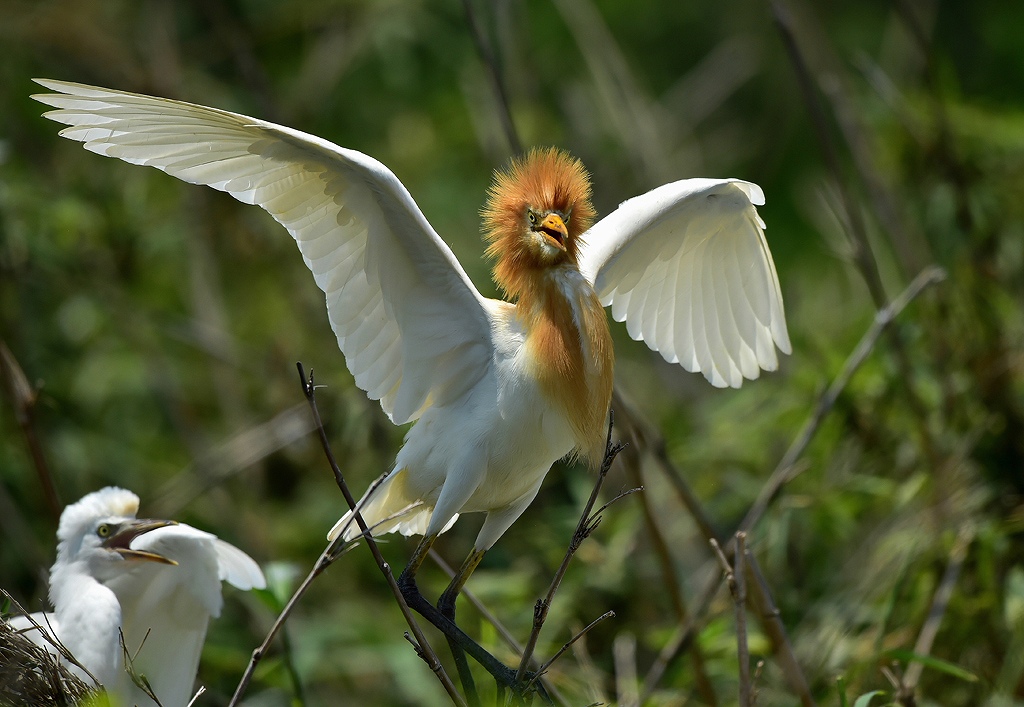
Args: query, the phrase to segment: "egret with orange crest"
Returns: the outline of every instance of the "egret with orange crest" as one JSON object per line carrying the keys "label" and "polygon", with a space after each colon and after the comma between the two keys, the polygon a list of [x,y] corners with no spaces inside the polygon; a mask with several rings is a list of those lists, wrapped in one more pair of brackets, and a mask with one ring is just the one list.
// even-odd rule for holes
{"label": "egret with orange crest", "polygon": [[[409,604],[450,631],[456,596],[484,554],[528,507],[553,462],[574,452],[593,466],[600,463],[613,384],[613,350],[603,305],[638,339],[689,371],[700,372],[716,387],[733,386],[777,367],[776,349],[790,351],[778,279],[756,207],[765,201],[759,186],[739,180],[689,179],[665,185],[627,201],[595,225],[589,176],[580,162],[559,149],[535,149],[495,176],[483,214],[487,254],[494,259],[494,278],[510,302],[483,297],[395,175],[376,159],[296,130],[238,114],[182,102],[52,80],[37,81],[54,92],[34,97],[55,108],[45,116],[69,126],[60,133],[99,154],[157,168],[190,183],[204,184],[265,209],[290,232],[326,298],[329,319],[354,380],[397,425],[416,420],[387,477],[363,497],[359,510],[375,534],[394,532],[424,536],[400,579]],[[440,600],[441,620],[415,587],[415,574],[435,538],[466,512],[487,513],[472,552]],[[330,533],[353,539],[359,532],[346,515]]]}

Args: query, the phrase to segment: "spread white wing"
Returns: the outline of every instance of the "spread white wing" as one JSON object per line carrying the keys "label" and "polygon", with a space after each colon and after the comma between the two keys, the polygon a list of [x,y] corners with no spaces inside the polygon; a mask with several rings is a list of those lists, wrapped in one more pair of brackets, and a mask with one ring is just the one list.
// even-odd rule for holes
{"label": "spread white wing", "polygon": [[266,580],[258,564],[247,554],[238,548],[216,537],[213,545],[217,556],[220,579],[241,590],[262,589],[266,588]]}
{"label": "spread white wing", "polygon": [[203,184],[228,193],[245,203],[258,204],[289,230],[327,300],[330,322],[356,382],[398,425],[418,418],[427,407],[455,399],[480,379],[491,362],[490,325],[479,294],[447,245],[437,235],[398,178],[380,162],[311,135],[246,116],[187,103],[59,81],[37,80],[40,85],[59,93],[35,95],[34,99],[58,109],[44,115],[68,126],[59,134],[84,143],[87,150],[136,164],[153,166],[190,183]]}
{"label": "spread white wing", "polygon": [[700,372],[716,387],[740,387],[744,378],[756,379],[761,371],[777,369],[776,347],[788,355],[791,351],[777,274],[755,206],[764,204],[764,194],[757,185],[739,180],[688,179],[664,185],[627,201],[584,234],[585,243],[579,265],[605,306],[611,305],[613,319],[625,321],[631,338],[644,341],[671,363],[680,363],[687,371]]}
{"label": "spread white wing", "polygon": [[[210,534],[182,523],[150,531],[135,538],[130,545],[133,549],[150,551],[176,561],[176,565],[137,561],[129,570],[106,583],[120,602],[125,646],[134,657],[133,666],[136,672],[145,674],[163,705],[185,705],[193,693],[193,685],[210,618],[219,616],[223,604],[221,580],[226,579],[243,589],[264,586],[263,576],[258,566],[247,554]],[[128,684],[128,689],[140,705],[152,704]]]}

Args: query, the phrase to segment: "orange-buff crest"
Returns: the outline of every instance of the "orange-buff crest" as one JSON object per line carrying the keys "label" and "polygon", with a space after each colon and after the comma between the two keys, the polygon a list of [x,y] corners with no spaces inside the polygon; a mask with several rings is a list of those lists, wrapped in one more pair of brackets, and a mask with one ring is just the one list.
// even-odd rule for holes
{"label": "orange-buff crest", "polygon": [[488,193],[488,200],[482,211],[484,238],[489,244],[485,255],[495,258],[494,279],[510,298],[520,295],[526,280],[539,269],[550,267],[529,244],[527,210],[532,209],[541,214],[556,211],[568,216],[565,258],[576,264],[581,235],[591,226],[595,215],[590,199],[591,187],[589,175],[580,160],[557,148],[534,148],[523,158],[514,158],[506,171],[497,171]]}

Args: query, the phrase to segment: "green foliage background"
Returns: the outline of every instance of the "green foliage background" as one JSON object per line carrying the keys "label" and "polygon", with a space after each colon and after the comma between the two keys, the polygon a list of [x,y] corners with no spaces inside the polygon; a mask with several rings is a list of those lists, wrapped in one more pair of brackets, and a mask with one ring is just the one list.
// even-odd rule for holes
{"label": "green foliage background", "polygon": [[[559,144],[581,157],[593,174],[598,212],[661,183],[691,176],[735,176],[760,183],[768,198],[761,211],[783,288],[794,351],[778,371],[735,391],[714,389],[615,330],[619,384],[666,438],[667,450],[722,533],[731,534],[878,308],[855,261],[849,213],[864,219],[885,300],[893,297],[928,263],[943,266],[949,278],[913,303],[845,389],[787,485],[749,537],[818,703],[840,705],[834,677],[843,675],[851,698],[877,688],[893,694],[879,667],[907,661],[959,542],[966,553],[930,653],[970,677],[933,662],[923,672],[917,704],[1004,705],[1024,702],[1024,573],[1022,569],[1024,204],[1024,4],[916,2],[811,5],[789,2],[840,171],[829,170],[769,4],[598,0],[470,1],[506,79],[514,121],[525,145]],[[65,504],[104,485],[120,484],[141,494],[144,515],[176,517],[234,542],[267,566],[277,598],[234,593],[211,630],[199,678],[211,689],[199,704],[224,705],[280,602],[315,560],[344,505],[309,426],[293,362],[315,368],[328,432],[351,485],[359,492],[391,462],[403,435],[353,384],[327,324],[323,300],[286,233],[261,211],[157,173],[98,157],[59,137],[30,95],[37,75],[186,99],[281,122],[377,157],[400,177],[484,293],[493,295],[476,216],[493,170],[510,155],[491,87],[460,2],[207,0],[199,1],[3,0],[0,9],[0,336],[39,393],[31,420]],[[556,665],[551,678],[573,705],[626,700],[680,620],[643,515],[646,502],[668,544],[670,569],[690,601],[719,569],[671,486],[645,455],[644,493],[616,503],[575,559],[542,638],[542,659],[601,612],[617,611]],[[320,577],[288,625],[288,652],[277,643],[248,693],[252,704],[446,704],[447,697],[401,636],[405,625],[370,557],[361,547]],[[586,469],[556,465],[538,500],[488,555],[469,586],[522,641],[593,482]],[[55,526],[8,389],[0,407],[0,584],[34,610],[45,605],[45,571],[53,559]],[[736,702],[736,647],[731,598],[723,588],[705,615],[694,651],[671,664],[650,704]],[[767,661],[757,681],[762,706],[798,703],[752,614],[751,651]],[[453,564],[468,551],[480,520],[470,516],[442,539],[439,550]],[[494,630],[465,608],[466,628],[500,653]],[[390,537],[384,551],[394,567],[405,565],[413,541]],[[634,481],[618,467],[606,487],[613,493]],[[435,596],[447,581],[434,567],[423,578]]]}

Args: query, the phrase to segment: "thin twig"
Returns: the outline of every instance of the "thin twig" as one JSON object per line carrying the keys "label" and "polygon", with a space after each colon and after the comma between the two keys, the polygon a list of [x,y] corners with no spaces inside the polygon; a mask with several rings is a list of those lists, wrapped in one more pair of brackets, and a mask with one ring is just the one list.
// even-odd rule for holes
{"label": "thin twig", "polygon": [[515,126],[512,116],[508,95],[503,76],[495,56],[483,34],[483,30],[478,23],[472,5],[472,0],[462,0],[468,26],[478,54],[486,69],[498,106],[498,116],[507,140],[511,153],[517,155],[523,153],[523,147]]}
{"label": "thin twig", "polygon": [[136,670],[134,663],[150,635],[151,629],[144,635],[142,641],[133,655],[126,644],[123,629],[118,627],[118,640],[122,652],[123,664],[123,669],[133,684],[148,697],[150,701],[159,707],[164,707],[155,692],[147,676]]}
{"label": "thin twig", "polygon": [[772,593],[756,559],[747,551],[745,561],[747,570],[745,574],[748,585],[748,598],[758,618],[774,649],[775,660],[793,690],[799,696],[803,707],[812,707],[816,704],[782,621],[781,614],[772,597]]}
{"label": "thin twig", "polygon": [[750,660],[746,626],[746,571],[744,564],[746,553],[746,534],[738,531],[735,536],[736,540],[736,549],[734,562],[736,630],[739,670],[739,707],[750,707],[752,690],[750,671]]}
{"label": "thin twig", "polygon": [[[923,656],[929,654],[945,613],[955,585],[967,555],[967,551],[974,537],[974,530],[969,525],[960,531],[951,550],[948,564],[933,597],[932,604],[927,618],[920,632],[914,647],[914,654]],[[913,661],[908,664],[904,675],[902,688],[912,695],[918,685],[924,666],[920,661]]]}
{"label": "thin twig", "polygon": [[349,489],[331,448],[315,400],[315,387],[312,369],[307,380],[302,364],[298,362],[297,367],[304,393],[309,403],[323,449],[330,465],[336,482],[346,501],[373,557],[386,580],[415,639],[418,654],[437,677],[455,705],[465,706],[466,702],[458,692],[423,633],[404,598],[389,565],[383,557],[377,544],[360,512],[356,501]]}
{"label": "thin twig", "polygon": [[744,562],[746,533],[739,532],[735,534],[736,549],[734,556],[734,564],[730,565],[729,560],[717,540],[711,539],[709,543],[722,568],[726,582],[734,601],[737,645],[739,702],[740,707],[750,707],[751,683],[746,624],[746,583]]}
{"label": "thin twig", "polygon": [[639,700],[637,680],[636,640],[635,634],[624,632],[617,635],[613,643],[614,676],[617,701],[621,705],[639,704]]}
{"label": "thin twig", "polygon": [[196,692],[186,706],[187,707],[193,707],[197,702],[201,696],[205,694],[207,690],[204,686],[199,686]]}
{"label": "thin twig", "polygon": [[[659,524],[656,512],[652,505],[651,494],[643,493],[639,497],[648,538],[660,566],[663,584],[672,603],[677,623],[681,624],[686,621],[689,613],[686,598],[679,580],[667,540]],[[645,446],[637,442],[635,435],[636,430],[628,424],[624,427],[620,422],[620,435],[631,443],[619,457],[633,481],[638,487],[643,485],[642,459],[640,455]],[[690,652],[697,692],[702,702],[710,707],[716,707],[719,701],[712,683],[707,673],[703,650],[696,644]]]}
{"label": "thin twig", "polygon": [[856,372],[873,350],[882,333],[909,304],[927,287],[945,279],[945,271],[936,266],[929,266],[922,270],[900,295],[878,311],[871,325],[844,363],[839,373],[818,400],[814,410],[786,452],[741,523],[739,529],[744,532],[750,532],[762,516],[770,502],[793,476],[796,462],[806,449],[823,421]]}
{"label": "thin twig", "polygon": [[592,513],[592,518],[597,518],[609,507],[618,501],[637,492],[642,492],[645,488],[642,486],[638,486],[626,490],[619,493]]}
{"label": "thin twig", "polygon": [[717,539],[712,538],[709,542],[715,556],[719,563],[728,586],[732,589],[732,584],[734,583],[733,568],[728,558]]}
{"label": "thin twig", "polygon": [[34,411],[38,396],[38,392],[29,382],[22,368],[4,341],[0,340],[0,377],[10,397],[15,417],[21,429],[46,499],[47,508],[54,522],[58,522],[61,514],[62,504],[41,444],[34,428]]}
{"label": "thin twig", "polygon": [[605,675],[602,669],[598,668],[589,650],[586,637],[572,645],[572,650],[576,661],[580,668],[581,678],[584,683],[589,705],[602,705],[610,703],[604,691]]}
{"label": "thin twig", "polygon": [[248,665],[229,704],[229,707],[237,705],[247,689],[257,666],[284,625],[298,602],[304,595],[313,581],[329,566],[343,554],[337,551],[346,543],[340,536],[328,544],[311,570],[303,581],[293,593],[271,627],[262,643],[253,652]]}
{"label": "thin twig", "polygon": [[764,659],[759,659],[756,664],[754,673],[751,679],[750,703],[752,707],[756,707],[757,700],[759,693],[757,687],[760,680],[765,663]]}
{"label": "thin twig", "polygon": [[[794,68],[819,146],[836,187],[839,191],[843,210],[844,222],[853,252],[853,260],[866,284],[876,309],[882,309],[886,303],[886,296],[877,261],[872,251],[859,205],[855,201],[839,162],[838,153],[830,132],[821,100],[815,90],[810,67],[796,37],[796,27],[789,9],[782,0],[769,0],[775,23]],[[927,424],[928,410],[913,384],[913,368],[901,333],[898,328],[887,329],[896,362],[905,383],[905,400],[912,412],[916,424],[915,429],[923,454],[932,470],[938,470],[940,463],[935,442]]]}
{"label": "thin twig", "polygon": [[524,688],[524,691],[530,687],[535,681],[542,677],[556,660],[575,643],[597,625],[607,619],[615,617],[615,611],[608,611],[595,619],[585,627],[579,631],[567,642],[547,661],[543,664],[529,680]]}
{"label": "thin twig", "polygon": [[552,601],[572,558],[582,542],[593,532],[600,520],[600,516],[591,513],[608,472],[616,456],[623,448],[622,444],[612,442],[611,437],[614,421],[614,413],[610,412],[605,455],[591,495],[584,509],[566,552],[544,598],[539,600],[535,607],[533,627],[518,668],[515,681],[520,684],[528,667]]}
{"label": "thin twig", "polygon": [[50,623],[49,615],[44,612],[43,617],[46,624],[45,628],[6,590],[0,588],[0,595],[15,609],[15,613],[24,616],[33,627],[19,632],[23,634],[33,630],[37,631],[44,641],[52,646],[64,660],[78,668],[99,687],[103,687],[102,683],[86,668],[62,642]]}

